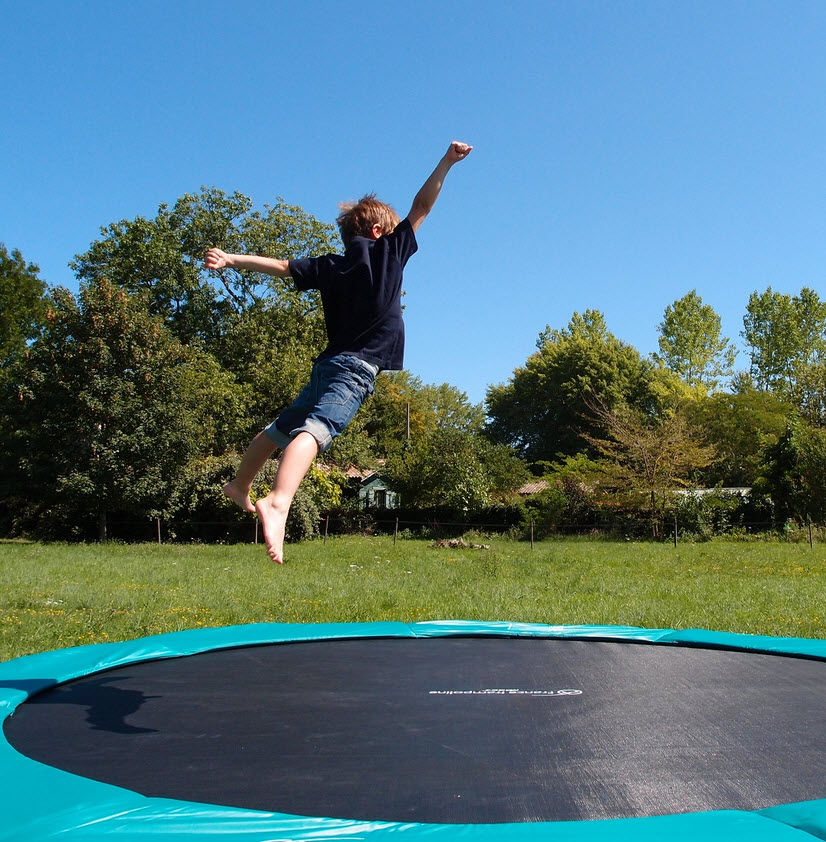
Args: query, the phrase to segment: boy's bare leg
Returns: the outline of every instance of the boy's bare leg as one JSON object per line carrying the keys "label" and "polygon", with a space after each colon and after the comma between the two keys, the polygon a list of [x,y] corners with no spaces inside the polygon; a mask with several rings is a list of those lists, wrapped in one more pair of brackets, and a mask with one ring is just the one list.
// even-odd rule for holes
{"label": "boy's bare leg", "polygon": [[250,499],[250,491],[253,480],[268,459],[277,449],[277,444],[262,430],[254,438],[245,452],[234,479],[223,486],[223,493],[237,504],[241,509],[253,513],[255,509]]}
{"label": "boy's bare leg", "polygon": [[318,453],[318,445],[314,437],[306,432],[301,432],[292,439],[283,452],[272,491],[255,504],[255,509],[261,521],[268,555],[275,563],[283,564],[283,548],[286,519],[294,496],[300,484]]}

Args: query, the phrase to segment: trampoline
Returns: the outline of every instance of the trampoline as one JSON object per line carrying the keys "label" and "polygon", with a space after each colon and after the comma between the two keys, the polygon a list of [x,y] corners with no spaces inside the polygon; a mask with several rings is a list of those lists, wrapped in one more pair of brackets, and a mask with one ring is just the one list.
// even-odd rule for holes
{"label": "trampoline", "polygon": [[445,622],[306,625],[270,624],[192,631],[33,655],[0,665],[0,775],[0,840],[189,839],[196,835],[250,842],[285,840],[497,840],[799,840],[826,839],[826,641],[603,626],[564,626],[450,621]]}

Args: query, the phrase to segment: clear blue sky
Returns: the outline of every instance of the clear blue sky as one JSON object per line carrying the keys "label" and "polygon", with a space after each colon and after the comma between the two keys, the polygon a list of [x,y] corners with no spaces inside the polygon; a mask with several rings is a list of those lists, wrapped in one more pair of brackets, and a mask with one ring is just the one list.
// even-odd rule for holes
{"label": "clear blue sky", "polygon": [[156,214],[157,206],[206,185],[244,192],[259,206],[279,195],[326,221],[334,220],[337,202],[373,189],[405,214],[414,193],[453,137],[476,145],[471,157],[453,169],[438,205],[419,233],[420,251],[407,267],[407,367],[428,383],[450,382],[481,402],[489,384],[504,382],[527,358],[545,324],[564,328],[574,311],[601,309],[612,332],[647,355],[657,347],[657,328],[666,306],[693,288],[722,316],[724,333],[741,344],[742,319],[750,292],[768,287],[792,294],[809,285],[822,293],[826,250],[826,2],[790,0],[561,0],[542,2],[276,2],[41,0],[0,0],[5,39],[0,59],[2,194],[0,240],[40,266],[45,282],[78,288],[67,263],[113,221]]}

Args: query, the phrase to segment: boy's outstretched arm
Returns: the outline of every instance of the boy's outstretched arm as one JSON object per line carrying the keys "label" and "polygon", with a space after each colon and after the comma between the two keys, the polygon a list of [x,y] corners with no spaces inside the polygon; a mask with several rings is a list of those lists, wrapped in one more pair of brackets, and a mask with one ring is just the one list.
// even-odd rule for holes
{"label": "boy's outstretched arm", "polygon": [[226,268],[245,269],[282,277],[286,277],[290,275],[289,260],[272,258],[252,255],[229,254],[218,248],[212,248],[207,253],[204,263],[207,269],[219,270]]}
{"label": "boy's outstretched arm", "polygon": [[453,141],[447,151],[416,195],[407,218],[415,232],[432,209],[441,190],[445,177],[452,166],[469,155],[473,147],[465,143]]}

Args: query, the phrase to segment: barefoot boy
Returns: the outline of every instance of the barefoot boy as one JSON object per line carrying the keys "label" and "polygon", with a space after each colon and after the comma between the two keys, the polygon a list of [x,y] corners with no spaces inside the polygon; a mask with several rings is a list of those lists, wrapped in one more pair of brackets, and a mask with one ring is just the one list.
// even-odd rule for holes
{"label": "barefoot boy", "polygon": [[[310,380],[293,404],[255,437],[245,453],[235,478],[224,487],[224,493],[244,510],[259,514],[269,557],[282,565],[285,522],[296,490],[318,454],[324,452],[349,423],[365,399],[372,393],[376,375],[382,370],[397,370],[403,367],[404,329],[400,299],[403,269],[417,247],[415,233],[433,207],[449,169],[468,155],[473,147],[454,140],[415,197],[407,217],[401,222],[394,210],[370,195],[353,204],[343,205],[337,221],[345,248],[344,254],[289,260],[249,255],[228,254],[217,248],[209,249],[204,266],[217,270],[227,267],[257,271],[281,277],[292,276],[298,290],[320,289],[329,344],[314,363]],[[278,447],[283,449],[273,489],[253,506],[249,495],[254,477]]]}

